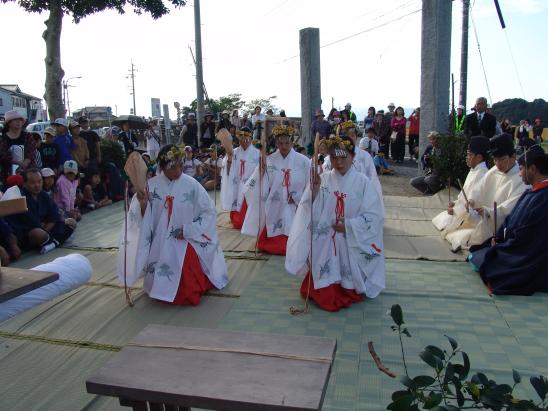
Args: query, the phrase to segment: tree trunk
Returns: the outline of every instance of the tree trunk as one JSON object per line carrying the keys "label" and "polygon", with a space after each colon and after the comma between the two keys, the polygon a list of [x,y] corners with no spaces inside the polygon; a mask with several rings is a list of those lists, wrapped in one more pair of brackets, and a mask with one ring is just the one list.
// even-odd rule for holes
{"label": "tree trunk", "polygon": [[49,10],[49,18],[45,21],[46,29],[43,34],[46,45],[46,56],[45,60],[46,72],[45,91],[44,98],[48,107],[48,111],[50,122],[57,118],[65,117],[66,111],[63,103],[62,92],[62,80],[64,76],[64,72],[61,66],[61,48],[60,44],[62,28],[63,11],[61,4],[61,0],[51,0]]}

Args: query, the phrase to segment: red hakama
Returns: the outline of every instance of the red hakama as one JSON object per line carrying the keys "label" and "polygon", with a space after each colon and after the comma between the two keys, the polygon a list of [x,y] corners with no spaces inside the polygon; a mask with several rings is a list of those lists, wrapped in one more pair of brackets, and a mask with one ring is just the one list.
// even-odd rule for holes
{"label": "red hakama", "polygon": [[244,198],[240,211],[231,211],[230,214],[230,219],[234,229],[241,229],[244,221],[247,210],[247,204],[245,198]]}
{"label": "red hakama", "polygon": [[327,311],[334,312],[342,308],[346,308],[353,304],[364,300],[364,296],[357,293],[352,289],[343,288],[340,284],[334,283],[326,287],[318,289],[314,289],[314,282],[310,272],[309,272],[304,279],[301,285],[300,292],[302,297],[306,299],[307,294],[309,277],[310,277],[310,292],[309,297],[321,308]]}
{"label": "red hakama", "polygon": [[257,246],[258,250],[268,253],[268,254],[286,256],[286,247],[288,236],[284,235],[280,235],[272,237],[267,237],[267,230],[265,226],[260,234]]}
{"label": "red hakama", "polygon": [[179,305],[199,305],[201,296],[214,287],[213,285],[205,274],[201,266],[198,255],[190,243],[188,243],[182,269],[181,279],[176,296],[172,304]]}

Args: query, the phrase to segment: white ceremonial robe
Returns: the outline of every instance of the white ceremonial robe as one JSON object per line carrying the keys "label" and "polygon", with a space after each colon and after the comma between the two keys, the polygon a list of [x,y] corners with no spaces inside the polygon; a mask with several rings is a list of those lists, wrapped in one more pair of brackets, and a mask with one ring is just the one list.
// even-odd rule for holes
{"label": "white ceremonial robe", "polygon": [[221,205],[224,211],[240,211],[243,203],[244,197],[245,184],[251,176],[259,162],[260,156],[260,151],[251,144],[245,151],[241,146],[235,149],[232,156],[232,163],[229,171],[227,166],[228,156],[223,159],[223,167],[221,177]]}
{"label": "white ceremonial robe", "polygon": [[[310,255],[310,247],[311,189],[307,187],[299,205],[288,239],[285,267],[288,272],[295,275],[307,275],[311,259],[313,280],[315,289],[323,288],[336,283],[347,289],[352,289],[359,293],[364,293],[370,298],[376,297],[385,287],[385,266],[383,244],[383,231],[384,215],[379,198],[368,178],[351,167],[343,177],[336,170],[326,171],[321,175],[320,189],[313,203],[313,226],[312,255]],[[344,221],[346,233],[335,233],[332,226],[336,221],[337,194],[344,196]]]}
{"label": "white ceremonial robe", "polygon": [[[224,288],[228,282],[227,267],[218,237],[216,223],[216,211],[211,199],[203,187],[193,178],[183,174],[177,180],[171,181],[164,174],[148,179],[149,201],[143,217],[141,215],[140,204],[136,197],[132,199],[128,213],[127,236],[127,243],[124,242],[126,227],[122,228],[117,268],[118,278],[124,282],[124,262],[126,266],[128,287],[134,284],[137,279],[144,276],[144,290],[150,297],[164,301],[173,302],[176,296],[183,273],[182,269],[188,244],[191,244],[199,258],[202,269],[213,285],[218,289]],[[172,197],[172,214],[168,220],[168,196]],[[182,231],[184,239],[180,240],[176,238]],[[123,255],[127,246],[127,256]]]}
{"label": "white ceremonial robe", "polygon": [[494,166],[487,172],[481,182],[467,194],[468,198],[474,202],[474,208],[484,207],[484,217],[477,216],[477,218],[468,213],[463,213],[461,217],[448,226],[442,234],[451,245],[452,249],[467,248],[474,245],[480,245],[492,236],[494,231],[494,202],[497,201],[497,229],[511,212],[522,193],[529,187],[523,183],[519,173],[519,167],[517,163],[506,173],[501,172]]}
{"label": "white ceremonial robe", "polygon": [[[256,236],[266,223],[267,237],[282,235],[288,236],[299,203],[306,187],[309,182],[310,164],[310,159],[292,149],[285,158],[280,154],[279,150],[267,157],[267,168],[262,181],[262,197],[259,202],[259,166],[257,166],[252,176],[246,184],[245,196],[248,207],[241,233],[245,235]],[[294,204],[288,204],[289,194],[293,198]],[[261,226],[259,231],[259,222]]]}
{"label": "white ceremonial robe", "polygon": [[[370,179],[375,191],[380,199],[380,204],[384,215],[384,205],[382,189],[374,163],[374,162],[370,154],[366,151],[356,147],[355,156],[353,161],[353,165],[357,171],[365,175]],[[333,169],[330,160],[330,156],[326,156],[324,162],[323,167],[324,171]]]}
{"label": "white ceremonial robe", "polygon": [[[467,212],[466,207],[466,201],[462,191],[458,195],[457,199],[454,201],[453,214],[451,215],[445,210],[432,219],[432,223],[440,232],[451,224],[456,218],[460,218],[462,214]],[[483,178],[488,171],[486,163],[482,161],[469,171],[463,186],[463,189],[467,196],[471,193],[472,189],[480,184]]]}

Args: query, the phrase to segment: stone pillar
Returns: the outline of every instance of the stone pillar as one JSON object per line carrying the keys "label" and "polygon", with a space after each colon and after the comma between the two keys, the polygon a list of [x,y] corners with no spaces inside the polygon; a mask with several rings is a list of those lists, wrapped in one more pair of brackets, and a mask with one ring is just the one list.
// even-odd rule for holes
{"label": "stone pillar", "polygon": [[300,56],[301,94],[301,115],[302,121],[301,126],[302,128],[301,145],[305,146],[311,142],[310,130],[314,115],[314,111],[321,108],[321,81],[320,58],[320,52],[319,29],[315,28],[306,28],[300,30],[299,34]]}
{"label": "stone pillar", "polygon": [[421,64],[421,90],[420,103],[421,113],[419,146],[421,155],[427,145],[427,136],[430,131],[437,131],[446,135],[448,131],[450,76],[451,31],[452,13],[452,1],[446,0],[422,0],[422,9]]}

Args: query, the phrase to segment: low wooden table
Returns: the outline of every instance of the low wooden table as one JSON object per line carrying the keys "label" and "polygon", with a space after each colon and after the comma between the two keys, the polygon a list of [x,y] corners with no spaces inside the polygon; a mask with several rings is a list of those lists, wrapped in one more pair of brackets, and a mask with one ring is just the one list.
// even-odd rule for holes
{"label": "low wooden table", "polygon": [[322,405],[336,349],[336,340],[319,337],[287,336],[157,325],[149,325],[98,371],[85,382],[88,393],[119,397],[121,405],[132,406],[134,410],[147,410],[147,403],[151,410],[188,410],[192,407],[216,410],[320,410]]}
{"label": "low wooden table", "polygon": [[16,297],[43,286],[57,280],[60,276],[56,273],[37,271],[26,269],[22,269],[6,267],[0,267],[0,303]]}

